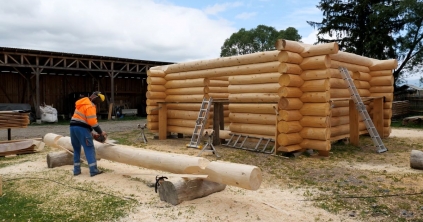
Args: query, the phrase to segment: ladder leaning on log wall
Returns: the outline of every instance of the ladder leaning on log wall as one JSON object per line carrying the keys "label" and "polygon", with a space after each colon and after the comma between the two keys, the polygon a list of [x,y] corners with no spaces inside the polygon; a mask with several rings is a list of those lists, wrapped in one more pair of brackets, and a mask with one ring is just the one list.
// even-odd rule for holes
{"label": "ladder leaning on log wall", "polygon": [[[390,119],[392,115],[393,85],[392,70],[397,67],[397,60],[378,60],[339,51],[337,43],[311,45],[285,40],[278,40],[276,44],[277,50],[238,56],[188,62],[150,68],[147,72],[148,77],[147,108],[147,128],[156,133],[159,129],[159,115],[158,102],[171,102],[176,104],[167,104],[166,119],[166,132],[180,133],[191,135],[203,96],[209,97],[212,93],[220,93],[221,99],[226,99],[230,102],[225,108],[225,123],[231,133],[266,136],[274,136],[277,144],[275,151],[290,152],[305,149],[313,149],[324,153],[330,150],[332,141],[349,137],[349,97],[348,87],[338,70],[340,66],[347,67],[361,98],[376,97],[383,97],[383,129],[382,138],[390,136]],[[361,120],[359,124],[359,134],[368,134],[365,125]],[[371,116],[374,111],[372,101],[366,106]],[[274,105],[278,108],[278,117],[275,123]],[[229,133],[221,133],[222,139]],[[222,86],[211,86],[212,82]]]}

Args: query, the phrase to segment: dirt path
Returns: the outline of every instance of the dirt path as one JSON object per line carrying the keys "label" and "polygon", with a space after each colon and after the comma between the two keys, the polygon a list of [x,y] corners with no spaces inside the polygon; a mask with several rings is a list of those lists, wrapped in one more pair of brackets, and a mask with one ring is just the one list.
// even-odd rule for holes
{"label": "dirt path", "polygon": [[[259,190],[251,191],[229,186],[221,192],[202,198],[191,201],[184,202],[177,206],[173,206],[161,201],[153,188],[147,186],[147,182],[154,182],[155,175],[165,174],[161,172],[104,160],[99,160],[98,165],[111,171],[95,177],[89,177],[87,169],[83,169],[83,174],[73,178],[79,182],[89,181],[97,182],[114,193],[119,193],[124,196],[130,196],[136,199],[139,203],[132,213],[119,221],[231,221],[340,221],[359,221],[355,217],[350,217],[347,211],[339,215],[335,215],[314,206],[312,201],[304,201],[304,190],[298,189],[288,189],[276,184],[263,183]],[[41,137],[47,133],[52,132],[63,135],[69,135],[68,125],[43,125],[41,126],[30,126],[25,129],[12,129],[13,139]],[[0,168],[0,174],[25,174],[36,171],[40,172],[52,170],[46,167],[45,157],[41,157],[31,162],[26,162],[8,167]],[[118,121],[101,123],[101,127],[108,132],[115,132],[133,130],[143,121]],[[423,131],[413,130],[393,129],[391,136],[396,137],[419,137],[423,135]],[[169,146],[169,150],[174,148],[174,144],[159,143],[155,140],[151,145]],[[0,135],[0,140],[7,140],[7,131],[3,130]],[[72,174],[72,166],[64,166],[59,168]]]}

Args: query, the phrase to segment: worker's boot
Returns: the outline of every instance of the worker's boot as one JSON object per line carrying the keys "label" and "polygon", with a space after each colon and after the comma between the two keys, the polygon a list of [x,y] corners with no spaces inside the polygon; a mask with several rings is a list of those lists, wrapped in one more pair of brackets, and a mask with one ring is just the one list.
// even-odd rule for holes
{"label": "worker's boot", "polygon": [[96,163],[92,164],[89,165],[90,173],[91,177],[92,177],[99,174],[103,173],[103,171],[99,170],[97,167]]}
{"label": "worker's boot", "polygon": [[80,174],[81,174],[81,163],[74,163],[74,171],[73,169],[74,176],[76,176]]}

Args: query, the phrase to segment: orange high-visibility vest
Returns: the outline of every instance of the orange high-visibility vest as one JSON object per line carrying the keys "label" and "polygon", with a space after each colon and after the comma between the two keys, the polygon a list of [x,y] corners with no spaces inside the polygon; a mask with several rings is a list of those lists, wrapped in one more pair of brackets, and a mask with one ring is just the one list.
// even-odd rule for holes
{"label": "orange high-visibility vest", "polygon": [[78,100],[75,105],[76,108],[71,120],[79,122],[84,123],[92,127],[97,127],[98,123],[96,113],[96,106],[92,103],[88,97],[84,97],[84,98]]}

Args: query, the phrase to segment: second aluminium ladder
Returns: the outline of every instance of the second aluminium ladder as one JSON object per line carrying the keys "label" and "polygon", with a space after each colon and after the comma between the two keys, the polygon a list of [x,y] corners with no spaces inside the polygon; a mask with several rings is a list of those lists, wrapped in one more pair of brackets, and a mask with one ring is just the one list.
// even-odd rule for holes
{"label": "second aluminium ladder", "polygon": [[382,141],[376,128],[373,123],[361,98],[348,71],[345,67],[339,67],[340,72],[344,80],[346,80],[348,84],[348,87],[349,91],[359,113],[364,120],[364,122],[369,133],[374,143],[378,150],[376,151],[379,153],[386,152],[387,150]]}
{"label": "second aluminium ladder", "polygon": [[201,142],[202,134],[203,134],[205,125],[206,125],[208,116],[213,99],[210,97],[208,101],[204,96],[201,106],[195,125],[191,140],[189,144],[187,144],[187,147],[194,148],[199,148]]}

